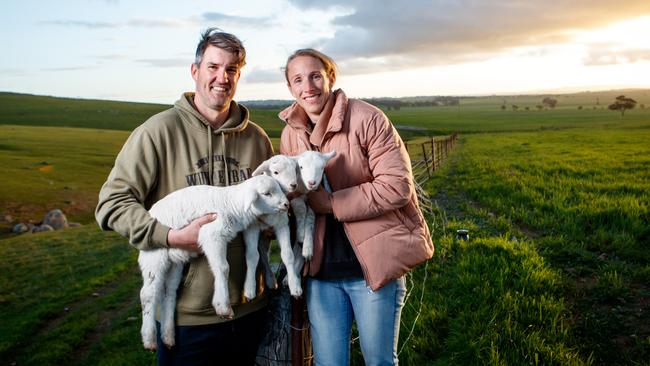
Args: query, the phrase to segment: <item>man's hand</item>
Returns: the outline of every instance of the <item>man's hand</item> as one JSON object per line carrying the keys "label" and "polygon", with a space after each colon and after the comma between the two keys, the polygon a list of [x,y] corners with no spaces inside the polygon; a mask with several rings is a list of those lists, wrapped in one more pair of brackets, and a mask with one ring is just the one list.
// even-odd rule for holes
{"label": "man's hand", "polygon": [[286,195],[286,196],[288,200],[292,200],[297,197],[300,196],[300,193],[296,192],[288,192]]}
{"label": "man's hand", "polygon": [[208,214],[194,220],[190,224],[179,230],[169,230],[167,238],[167,242],[170,248],[176,248],[193,252],[202,253],[201,248],[197,245],[199,231],[202,226],[215,220],[217,216],[216,214]]}
{"label": "man's hand", "polygon": [[308,202],[309,206],[315,213],[322,214],[326,214],[333,213],[332,205],[331,200],[331,194],[329,193],[321,186],[315,191],[308,193]]}

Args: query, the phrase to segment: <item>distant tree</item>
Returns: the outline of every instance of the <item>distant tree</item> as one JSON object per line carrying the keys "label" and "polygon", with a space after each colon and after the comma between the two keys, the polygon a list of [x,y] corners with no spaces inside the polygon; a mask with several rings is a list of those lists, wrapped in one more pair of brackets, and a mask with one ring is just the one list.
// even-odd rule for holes
{"label": "distant tree", "polygon": [[512,106],[512,110],[515,111],[517,111],[519,107],[518,106],[513,104]]}
{"label": "distant tree", "polygon": [[529,111],[530,109],[529,105],[528,107],[527,105],[525,108],[526,111]]}
{"label": "distant tree", "polygon": [[543,105],[536,105],[536,107],[538,110],[542,110],[544,108]]}
{"label": "distant tree", "polygon": [[583,106],[581,105],[577,107],[578,110],[582,110],[583,108]]}
{"label": "distant tree", "polygon": [[634,99],[625,97],[624,95],[621,95],[617,97],[614,103],[608,106],[609,110],[615,110],[620,111],[621,114],[621,118],[623,118],[625,111],[629,109],[633,109],[636,105],[637,103]]}
{"label": "distant tree", "polygon": [[546,97],[542,100],[542,104],[552,109],[554,109],[557,104],[558,100],[553,98],[547,97]]}
{"label": "distant tree", "polygon": [[507,104],[502,104],[500,108],[502,109],[500,110],[505,110],[507,108],[506,105]]}

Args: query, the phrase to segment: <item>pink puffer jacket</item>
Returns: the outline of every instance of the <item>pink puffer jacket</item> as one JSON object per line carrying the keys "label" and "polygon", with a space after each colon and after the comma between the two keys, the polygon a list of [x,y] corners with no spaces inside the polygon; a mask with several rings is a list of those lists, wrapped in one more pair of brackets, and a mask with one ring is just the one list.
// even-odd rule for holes
{"label": "pink puffer jacket", "polygon": [[[388,119],[380,109],[362,101],[348,98],[340,88],[328,101],[313,132],[305,111],[296,103],[279,113],[280,118],[287,123],[281,135],[281,154],[297,155],[306,150],[336,151],[337,155],[327,163],[325,173],[333,191],[332,200],[334,216],[343,223],[345,230],[360,263],[367,283],[373,290],[377,290],[390,281],[400,277],[418,264],[432,257],[434,248],[427,225],[419,208],[412,177],[410,158],[400,137]],[[318,215],[315,230],[314,255],[308,268],[309,275],[316,275],[322,263],[325,216]]]}

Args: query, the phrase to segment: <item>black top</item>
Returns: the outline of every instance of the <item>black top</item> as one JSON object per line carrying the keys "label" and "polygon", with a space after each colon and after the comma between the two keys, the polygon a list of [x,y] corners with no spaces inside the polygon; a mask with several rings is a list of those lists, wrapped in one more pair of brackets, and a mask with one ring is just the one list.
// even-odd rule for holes
{"label": "black top", "polygon": [[348,279],[356,279],[363,278],[363,273],[362,269],[344,229],[343,223],[335,219],[331,213],[326,216],[326,223],[324,243],[324,253],[323,262],[320,271],[316,274],[315,278],[323,280]]}

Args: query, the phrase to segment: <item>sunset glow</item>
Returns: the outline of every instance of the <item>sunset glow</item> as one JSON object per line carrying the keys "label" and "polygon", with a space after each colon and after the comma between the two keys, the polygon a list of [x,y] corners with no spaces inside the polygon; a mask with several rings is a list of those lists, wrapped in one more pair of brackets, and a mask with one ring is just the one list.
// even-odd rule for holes
{"label": "sunset glow", "polygon": [[376,7],[363,0],[331,1],[326,4],[313,4],[301,0],[245,1],[216,8],[211,1],[169,2],[165,6],[105,0],[88,2],[71,0],[64,5],[43,1],[11,2],[0,15],[2,34],[7,35],[0,67],[0,90],[58,96],[172,103],[184,91],[193,89],[189,68],[200,31],[210,26],[218,26],[239,36],[247,47],[248,57],[236,99],[290,99],[281,69],[287,56],[296,48],[315,47],[331,55],[341,67],[337,85],[357,97],[432,95],[463,95],[574,91],[650,86],[650,3],[646,1],[625,1],[614,4],[604,1],[577,2],[554,7],[540,1],[522,3],[512,0],[460,4],[450,1],[431,3],[419,0],[400,5],[391,3]]}

